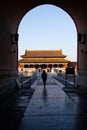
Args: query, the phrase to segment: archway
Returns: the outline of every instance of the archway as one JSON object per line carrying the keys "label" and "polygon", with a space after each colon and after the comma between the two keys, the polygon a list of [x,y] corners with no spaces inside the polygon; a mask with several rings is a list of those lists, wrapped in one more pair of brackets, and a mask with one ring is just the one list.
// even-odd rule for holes
{"label": "archway", "polygon": [[[23,55],[26,49],[29,50],[55,50],[62,49],[63,53],[66,54],[68,59],[72,61],[76,61],[77,59],[77,32],[75,24],[73,20],[69,14],[62,9],[56,6],[49,4],[44,4],[39,6],[38,6],[34,8],[28,12],[26,14],[21,20],[18,28],[19,38],[19,58],[20,60],[20,56]],[[74,51],[71,49],[74,48]]]}
{"label": "archway", "polygon": [[[65,11],[58,7],[50,4],[45,4],[36,7],[28,12],[23,18],[20,23],[18,30],[19,36],[19,54],[23,55],[26,49],[27,50],[31,50],[32,52],[32,48],[34,50],[56,50],[61,48],[64,54],[67,54],[68,58],[67,57],[65,57],[71,61],[73,61],[73,59],[76,63],[77,59],[77,36],[76,27],[74,22],[70,16]],[[26,58],[26,62],[29,62],[29,58],[28,61]],[[73,50],[72,48],[74,48],[74,52]],[[55,69],[55,64],[54,67]],[[20,68],[19,70],[21,70]]]}
{"label": "archway", "polygon": [[[11,44],[13,43],[11,37],[11,36],[15,36],[14,34],[18,33],[18,27],[23,16],[30,10],[39,5],[46,4],[52,4],[57,6],[63,9],[73,18],[75,23],[76,23],[77,29],[77,33],[80,33],[81,35],[81,39],[83,39],[84,34],[86,37],[87,33],[87,18],[85,14],[86,14],[87,10],[87,6],[86,1],[81,1],[67,0],[67,2],[64,0],[56,1],[52,0],[49,2],[46,0],[37,1],[31,2],[27,0],[23,1],[19,1],[16,0],[12,1],[6,2],[8,1],[2,1],[0,5],[1,12],[0,15],[1,18],[0,23],[1,27],[0,36],[1,36],[0,43],[1,43],[0,50],[0,57],[1,61],[0,68],[1,86],[1,87],[5,85],[4,83],[6,82],[6,84],[10,84],[12,85],[8,85],[8,86],[12,86],[11,89],[13,86],[15,87],[14,78],[17,77],[18,59],[18,45],[15,41],[16,44]],[[80,77],[80,79],[78,85],[83,87],[87,87],[87,54],[86,56],[87,48],[87,40],[85,39],[84,45],[82,41],[83,40],[77,41],[77,50],[78,48],[77,54],[78,66],[78,70]],[[13,81],[14,85],[12,84],[11,83],[11,79]],[[7,82],[10,80],[10,83]],[[9,5],[9,2],[11,3]]]}

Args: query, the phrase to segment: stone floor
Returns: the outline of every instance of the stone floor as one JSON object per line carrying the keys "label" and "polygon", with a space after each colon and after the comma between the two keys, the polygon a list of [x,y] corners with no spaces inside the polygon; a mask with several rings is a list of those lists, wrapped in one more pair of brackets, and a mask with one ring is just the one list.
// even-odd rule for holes
{"label": "stone floor", "polygon": [[7,130],[5,129],[12,130],[16,130],[21,119],[22,118],[27,106],[30,101],[31,98],[34,91],[35,86],[37,85],[37,81],[36,81],[32,84],[32,88],[30,89],[29,83],[25,83],[27,84],[23,85],[23,88],[17,91],[10,96],[6,99],[1,102],[0,103],[0,130]]}
{"label": "stone floor", "polygon": [[65,91],[67,90],[64,89],[64,85],[63,85],[49,75],[48,77],[46,86],[44,88],[41,78],[38,81],[38,82],[37,86],[29,103],[28,104],[23,116],[20,121],[18,126],[17,130],[87,130],[87,95],[85,95],[73,89]]}

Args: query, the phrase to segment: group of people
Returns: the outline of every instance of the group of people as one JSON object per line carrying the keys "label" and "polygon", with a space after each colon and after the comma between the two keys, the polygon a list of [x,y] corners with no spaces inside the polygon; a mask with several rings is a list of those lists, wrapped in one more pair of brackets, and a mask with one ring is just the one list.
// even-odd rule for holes
{"label": "group of people", "polygon": [[47,79],[47,73],[45,71],[44,69],[41,75],[41,77],[43,81],[44,87],[45,87]]}

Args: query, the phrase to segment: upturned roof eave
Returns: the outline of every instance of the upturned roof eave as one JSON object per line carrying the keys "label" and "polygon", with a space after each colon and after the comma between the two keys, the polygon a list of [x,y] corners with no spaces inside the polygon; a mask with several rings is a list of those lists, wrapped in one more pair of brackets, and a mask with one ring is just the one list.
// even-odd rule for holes
{"label": "upturned roof eave", "polygon": [[25,58],[65,58],[66,56],[67,55],[59,56],[27,56],[23,55],[20,57]]}
{"label": "upturned roof eave", "polygon": [[32,60],[34,61],[30,60],[31,61],[27,60],[20,60],[20,63],[69,63],[71,61],[67,60],[55,61],[56,60],[51,61],[53,60],[49,61],[38,61]]}

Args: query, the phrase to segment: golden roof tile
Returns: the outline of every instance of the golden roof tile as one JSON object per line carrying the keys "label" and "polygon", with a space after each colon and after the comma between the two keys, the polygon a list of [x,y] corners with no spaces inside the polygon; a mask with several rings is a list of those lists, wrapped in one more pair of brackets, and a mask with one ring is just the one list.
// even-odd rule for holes
{"label": "golden roof tile", "polygon": [[57,58],[61,58],[59,57],[64,58],[67,56],[62,53],[62,49],[58,50],[26,50],[24,55],[20,56],[23,58],[46,58],[44,57],[53,58],[51,57]]}

